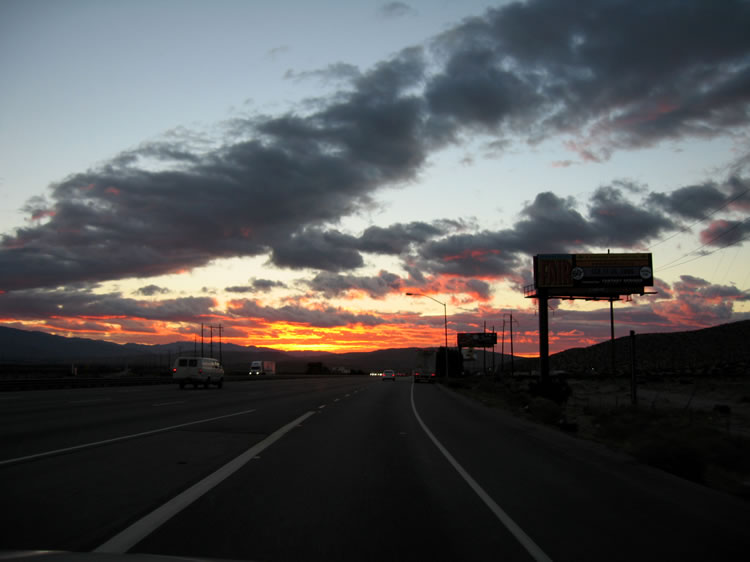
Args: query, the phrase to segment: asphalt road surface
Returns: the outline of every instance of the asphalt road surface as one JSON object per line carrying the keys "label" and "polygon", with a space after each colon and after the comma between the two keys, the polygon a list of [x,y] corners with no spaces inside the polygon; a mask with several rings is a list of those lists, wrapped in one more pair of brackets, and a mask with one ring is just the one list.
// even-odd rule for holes
{"label": "asphalt road surface", "polygon": [[747,560],[750,549],[750,504],[635,463],[626,456],[476,404],[437,385],[413,385],[410,377],[385,382],[376,377],[334,377],[225,383],[224,389],[179,389],[173,386],[0,393],[0,550],[56,550],[99,553],[136,553],[232,560],[556,560]]}

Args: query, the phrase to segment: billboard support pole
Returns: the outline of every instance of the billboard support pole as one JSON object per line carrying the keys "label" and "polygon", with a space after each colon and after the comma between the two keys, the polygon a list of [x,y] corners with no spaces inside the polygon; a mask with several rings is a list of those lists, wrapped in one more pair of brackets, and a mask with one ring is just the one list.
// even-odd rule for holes
{"label": "billboard support pole", "polygon": [[614,307],[613,309],[614,298],[610,298],[610,307],[611,341],[611,370],[612,376],[615,376],[616,374],[615,370],[616,366],[615,341],[614,326]]}
{"label": "billboard support pole", "polygon": [[631,355],[631,402],[635,407],[638,403],[637,394],[636,360],[635,341],[635,331],[630,329]]}
{"label": "billboard support pole", "polygon": [[514,376],[514,357],[513,334],[513,316],[510,312],[510,338],[511,360],[511,376]]}
{"label": "billboard support pole", "polygon": [[540,383],[544,385],[547,381],[549,373],[549,345],[548,322],[548,296],[547,289],[538,289],[537,294],[539,310],[539,331],[540,353]]}

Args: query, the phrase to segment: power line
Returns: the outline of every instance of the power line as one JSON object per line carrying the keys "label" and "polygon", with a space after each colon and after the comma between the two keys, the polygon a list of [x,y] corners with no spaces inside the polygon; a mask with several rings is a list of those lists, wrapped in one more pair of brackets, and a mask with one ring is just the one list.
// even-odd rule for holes
{"label": "power line", "polygon": [[[706,246],[722,237],[741,225],[743,225],[750,219],[745,219],[745,220],[736,224],[719,235],[713,238],[699,247],[668,263],[658,268],[660,272],[665,270],[684,265],[702,258],[707,257],[721,250],[728,248],[731,244],[720,247],[710,252],[698,255],[686,261],[678,263],[675,263],[699,251]],[[743,237],[736,242],[741,243],[748,239],[748,237]]]}
{"label": "power line", "polygon": [[722,205],[707,215],[697,220],[691,224],[668,237],[659,241],[647,248],[647,250],[651,250],[655,247],[675,237],[688,231],[697,224],[706,220],[735,201],[747,194],[750,190],[749,188],[735,197],[727,201]]}

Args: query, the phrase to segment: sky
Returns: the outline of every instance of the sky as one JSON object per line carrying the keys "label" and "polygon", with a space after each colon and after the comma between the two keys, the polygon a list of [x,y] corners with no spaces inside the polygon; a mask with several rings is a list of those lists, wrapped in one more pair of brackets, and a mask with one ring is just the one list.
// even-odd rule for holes
{"label": "sky", "polygon": [[[446,324],[450,346],[458,333],[496,330],[499,342],[513,334],[516,355],[538,355],[538,302],[524,297],[524,288],[533,282],[533,256],[539,254],[652,253],[655,293],[614,302],[616,336],[697,329],[750,318],[750,3],[740,0],[604,0],[455,1],[135,0],[0,0],[0,325],[67,336],[152,344],[194,339],[203,326],[221,326],[223,341],[286,350],[357,351],[443,344]],[[609,303],[550,300],[550,352],[590,345],[610,338]]]}

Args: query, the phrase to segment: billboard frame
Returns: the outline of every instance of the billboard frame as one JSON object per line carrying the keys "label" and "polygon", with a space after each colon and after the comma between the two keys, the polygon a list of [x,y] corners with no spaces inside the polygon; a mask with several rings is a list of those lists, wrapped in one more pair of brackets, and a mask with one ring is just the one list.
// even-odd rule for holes
{"label": "billboard frame", "polygon": [[457,346],[460,348],[481,348],[494,347],[497,343],[497,332],[475,332],[473,333],[457,333]]}
{"label": "billboard frame", "polygon": [[538,254],[534,256],[534,284],[524,288],[525,298],[537,298],[539,309],[540,380],[545,385],[549,376],[549,345],[548,300],[552,298],[562,299],[607,300],[610,304],[610,314],[612,353],[612,369],[614,373],[614,314],[613,303],[623,296],[653,294],[657,292],[645,290],[654,285],[652,253],[608,254]]}
{"label": "billboard frame", "polygon": [[615,254],[539,254],[534,256],[534,295],[527,289],[527,297],[532,298],[543,290],[549,298],[561,298],[599,300],[608,300],[625,295],[646,294],[646,288],[653,286],[653,262],[651,253]]}

